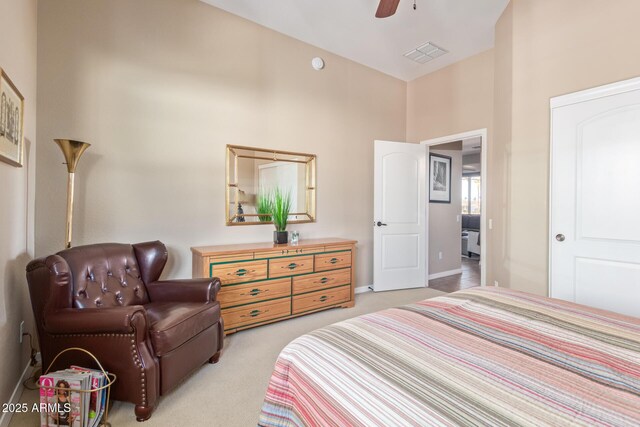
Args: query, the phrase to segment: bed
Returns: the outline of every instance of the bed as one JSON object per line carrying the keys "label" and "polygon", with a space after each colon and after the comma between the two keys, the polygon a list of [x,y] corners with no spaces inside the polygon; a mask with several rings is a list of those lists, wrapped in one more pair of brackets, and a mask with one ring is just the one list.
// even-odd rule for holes
{"label": "bed", "polygon": [[292,341],[280,354],[269,384],[259,420],[259,426],[473,426],[477,425],[506,426],[578,425],[640,426],[640,319],[624,316],[571,303],[499,288],[473,288],[409,305],[361,316],[320,329]]}

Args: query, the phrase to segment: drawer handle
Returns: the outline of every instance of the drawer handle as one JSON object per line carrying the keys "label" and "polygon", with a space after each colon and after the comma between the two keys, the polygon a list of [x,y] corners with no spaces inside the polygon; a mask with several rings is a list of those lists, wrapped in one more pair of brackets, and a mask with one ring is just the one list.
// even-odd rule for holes
{"label": "drawer handle", "polygon": [[253,310],[247,315],[245,315],[239,316],[243,318],[249,317],[254,318],[260,315],[268,312],[270,310],[267,310],[263,311],[255,309],[257,310]]}
{"label": "drawer handle", "polygon": [[338,258],[332,258],[330,261],[331,264],[335,264],[339,261]]}
{"label": "drawer handle", "polygon": [[294,263],[290,263],[287,267],[288,268],[291,270],[296,269],[294,268],[298,267],[298,264]]}
{"label": "drawer handle", "polygon": [[263,290],[256,288],[257,289],[253,289],[247,293],[240,294],[243,296],[247,295],[254,296],[261,294],[262,292],[266,292],[269,290]]}
{"label": "drawer handle", "polygon": [[330,298],[331,297],[325,296],[321,296],[319,299],[319,301],[324,302]]}
{"label": "drawer handle", "polygon": [[240,269],[235,272],[236,275],[241,277],[247,274],[249,271],[245,269]]}
{"label": "drawer handle", "polygon": [[324,277],[320,280],[320,283],[324,284],[328,282],[329,280],[328,278]]}

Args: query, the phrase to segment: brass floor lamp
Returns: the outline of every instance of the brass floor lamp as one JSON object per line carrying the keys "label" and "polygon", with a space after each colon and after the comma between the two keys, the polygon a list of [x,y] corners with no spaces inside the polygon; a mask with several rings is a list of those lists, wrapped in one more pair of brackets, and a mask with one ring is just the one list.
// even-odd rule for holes
{"label": "brass floor lamp", "polygon": [[79,141],[64,139],[56,139],[54,140],[61,149],[65,158],[68,171],[67,200],[65,248],[71,248],[72,228],[73,207],[74,195],[74,180],[75,170],[80,157],[91,144]]}

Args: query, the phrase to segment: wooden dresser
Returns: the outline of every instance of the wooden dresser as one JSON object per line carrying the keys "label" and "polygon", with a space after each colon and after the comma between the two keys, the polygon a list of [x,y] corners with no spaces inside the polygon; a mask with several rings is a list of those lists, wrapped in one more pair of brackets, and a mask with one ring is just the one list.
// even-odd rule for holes
{"label": "wooden dresser", "polygon": [[229,333],[334,307],[352,307],[354,303],[355,269],[355,240],[333,239],[300,240],[296,245],[287,244],[279,245],[267,243],[196,247],[192,247],[193,277],[220,277],[223,287],[218,295],[225,325],[225,332]]}

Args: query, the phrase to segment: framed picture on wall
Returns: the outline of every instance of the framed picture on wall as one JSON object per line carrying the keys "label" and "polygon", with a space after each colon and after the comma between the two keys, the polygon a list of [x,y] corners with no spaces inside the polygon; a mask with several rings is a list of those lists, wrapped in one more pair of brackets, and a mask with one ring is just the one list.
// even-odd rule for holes
{"label": "framed picture on wall", "polygon": [[430,203],[451,203],[451,157],[437,154],[430,153],[429,158],[430,162],[429,175],[429,199]]}
{"label": "framed picture on wall", "polygon": [[24,105],[24,98],[4,71],[0,67],[0,160],[21,168],[23,161],[23,127]]}

